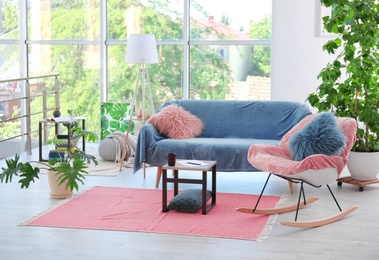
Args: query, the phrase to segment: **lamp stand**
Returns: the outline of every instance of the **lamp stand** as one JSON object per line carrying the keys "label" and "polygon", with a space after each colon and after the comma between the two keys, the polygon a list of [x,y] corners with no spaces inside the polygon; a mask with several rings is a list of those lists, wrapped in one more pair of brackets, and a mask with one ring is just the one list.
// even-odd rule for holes
{"label": "lamp stand", "polygon": [[[150,107],[151,111],[150,115],[153,115],[154,111],[154,107],[150,83],[148,69],[142,64],[138,70],[138,71],[135,88],[131,105],[130,115],[127,130],[121,158],[119,171],[121,171],[126,155],[126,148],[130,131],[130,128],[133,118],[134,111],[136,102],[140,78],[142,82],[142,117],[141,119],[144,123],[146,119],[145,117],[146,99],[146,82],[147,84],[147,90],[149,95],[150,103]],[[146,174],[145,169],[144,171],[144,179]]]}

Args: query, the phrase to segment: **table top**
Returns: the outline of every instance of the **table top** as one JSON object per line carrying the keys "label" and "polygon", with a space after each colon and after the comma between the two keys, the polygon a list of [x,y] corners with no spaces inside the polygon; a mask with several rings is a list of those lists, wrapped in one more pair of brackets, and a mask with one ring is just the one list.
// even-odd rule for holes
{"label": "table top", "polygon": [[52,123],[70,123],[75,122],[80,120],[84,120],[87,118],[83,116],[61,116],[59,117],[53,117],[44,119],[39,122]]}
{"label": "table top", "polygon": [[168,164],[165,164],[162,168],[162,169],[179,170],[192,170],[207,171],[217,164],[217,161],[199,160],[191,160],[177,159],[175,165],[176,166],[168,166]]}

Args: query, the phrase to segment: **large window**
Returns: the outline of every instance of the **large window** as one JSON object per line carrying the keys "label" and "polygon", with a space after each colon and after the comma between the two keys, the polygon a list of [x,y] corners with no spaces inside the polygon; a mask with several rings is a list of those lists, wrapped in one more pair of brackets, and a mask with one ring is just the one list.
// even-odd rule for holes
{"label": "large window", "polygon": [[[205,99],[270,99],[270,49],[271,27],[271,1],[267,0],[93,0],[58,0],[20,1],[0,0],[0,79],[51,74],[57,73],[61,82],[60,97],[62,113],[73,107],[82,106],[86,109],[87,127],[93,131],[100,133],[100,102],[129,102],[133,95],[137,73],[137,66],[125,62],[128,34],[150,33],[156,35],[159,60],[158,64],[148,65],[154,103],[156,108],[167,100],[184,98]],[[0,85],[0,99],[3,90]],[[21,51],[26,49],[26,56]]]}

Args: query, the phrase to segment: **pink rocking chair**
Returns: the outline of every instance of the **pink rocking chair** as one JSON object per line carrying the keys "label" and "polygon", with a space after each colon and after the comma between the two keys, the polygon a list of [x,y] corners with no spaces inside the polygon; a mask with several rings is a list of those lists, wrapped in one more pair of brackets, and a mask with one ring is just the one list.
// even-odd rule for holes
{"label": "pink rocking chair", "polygon": [[[357,207],[353,206],[343,211],[342,210],[328,184],[336,180],[339,176],[346,165],[348,160],[348,155],[356,139],[357,122],[352,118],[336,117],[336,125],[346,137],[346,143],[342,151],[337,155],[314,154],[307,157],[300,161],[293,160],[288,144],[291,137],[314,119],[319,114],[315,114],[305,118],[286,134],[281,140],[278,146],[268,145],[251,145],[248,155],[248,161],[255,167],[263,171],[270,173],[263,188],[254,208],[237,208],[237,211],[253,214],[277,214],[296,210],[295,221],[287,221],[280,223],[288,226],[308,228],[326,225],[341,219],[354,211]],[[323,219],[308,221],[297,221],[298,210],[306,205],[313,203],[319,199],[314,197],[306,199],[303,184],[305,183],[318,188],[325,184],[328,188],[340,212],[338,214]],[[298,203],[287,207],[258,209],[258,205],[271,175],[277,176],[289,181],[291,192],[293,194],[293,183],[300,183],[300,190],[298,199]]]}

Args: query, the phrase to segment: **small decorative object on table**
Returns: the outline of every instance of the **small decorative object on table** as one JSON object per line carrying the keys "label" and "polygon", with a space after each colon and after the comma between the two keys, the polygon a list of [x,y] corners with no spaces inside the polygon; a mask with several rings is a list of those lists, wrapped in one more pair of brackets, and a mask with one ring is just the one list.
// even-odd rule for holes
{"label": "small decorative object on table", "polygon": [[176,153],[168,153],[166,157],[167,158],[168,166],[175,166],[176,160]]}
{"label": "small decorative object on table", "polygon": [[56,108],[54,108],[53,116],[56,117],[60,117],[61,113],[60,111],[60,107]]}

